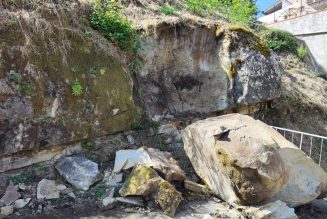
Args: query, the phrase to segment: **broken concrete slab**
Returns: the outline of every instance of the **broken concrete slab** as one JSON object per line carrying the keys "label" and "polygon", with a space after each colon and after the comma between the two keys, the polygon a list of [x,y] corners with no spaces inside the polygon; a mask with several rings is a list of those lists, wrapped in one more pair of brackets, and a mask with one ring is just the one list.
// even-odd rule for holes
{"label": "broken concrete slab", "polygon": [[182,195],[168,182],[162,179],[154,169],[139,164],[134,167],[132,172],[121,189],[120,194],[125,197],[126,196],[140,196],[144,197],[148,199],[153,199],[163,209],[164,213],[172,217],[174,216],[177,208],[182,200]]}
{"label": "broken concrete slab", "polygon": [[56,199],[60,198],[60,191],[57,186],[58,186],[54,180],[43,179],[38,183],[37,188],[37,199]]}
{"label": "broken concrete slab", "polygon": [[30,202],[31,198],[28,198],[24,199],[19,199],[15,201],[13,207],[14,205],[14,209],[19,209],[23,208]]}
{"label": "broken concrete slab", "polygon": [[10,206],[1,207],[1,215],[4,216],[8,216],[12,214],[13,214],[14,210],[14,207],[12,205],[8,205]]}
{"label": "broken concrete slab", "polygon": [[113,172],[118,173],[122,170],[129,169],[133,167],[137,164],[141,164],[150,167],[163,174],[164,178],[169,182],[176,181],[184,181],[185,177],[185,172],[179,167],[177,162],[172,156],[169,152],[163,152],[158,149],[142,147],[136,150],[121,150],[116,153],[115,165]]}
{"label": "broken concrete slab", "polygon": [[184,180],[184,185],[185,189],[186,189],[193,192],[198,193],[206,194],[210,194],[210,192],[206,186],[199,184],[189,180]]}
{"label": "broken concrete slab", "polygon": [[11,205],[13,203],[19,198],[21,197],[21,195],[17,190],[17,186],[16,188],[11,180],[6,190],[4,195],[0,200],[0,202],[7,206]]}
{"label": "broken concrete slab", "polygon": [[327,186],[327,174],[307,156],[294,145],[288,141],[274,129],[263,123],[248,116],[237,114],[231,114],[218,117],[206,119],[192,124],[183,130],[184,149],[192,164],[196,172],[214,193],[230,204],[252,205],[257,204],[263,201],[280,200],[291,206],[295,206],[306,203],[315,199],[321,194],[325,194]]}
{"label": "broken concrete slab", "polygon": [[67,157],[63,159],[59,162],[57,163],[56,168],[63,177],[70,183],[77,188],[86,191],[88,190],[90,186],[100,179],[100,173],[98,169],[98,164],[83,157],[75,156],[77,157]]}
{"label": "broken concrete slab", "polygon": [[287,206],[286,203],[280,201],[276,201],[263,205],[264,206],[252,207],[246,207],[243,211],[243,215],[250,217],[248,218],[265,219],[298,219],[294,209]]}

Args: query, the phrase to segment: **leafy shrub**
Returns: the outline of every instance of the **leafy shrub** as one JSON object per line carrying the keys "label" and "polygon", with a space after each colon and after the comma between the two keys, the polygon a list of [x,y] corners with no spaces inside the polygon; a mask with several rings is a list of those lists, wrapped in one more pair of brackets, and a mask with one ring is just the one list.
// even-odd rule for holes
{"label": "leafy shrub", "polygon": [[81,143],[82,148],[89,150],[92,150],[94,146],[94,142],[90,141],[91,140],[87,140]]}
{"label": "leafy shrub", "polygon": [[252,0],[185,0],[189,10],[194,13],[200,15],[209,14],[213,14],[219,12],[224,15],[233,23],[237,23],[245,25],[248,25],[254,21],[257,9],[255,5]]}
{"label": "leafy shrub", "polygon": [[266,41],[268,45],[273,51],[278,52],[287,52],[296,53],[297,49],[297,45],[298,45],[296,37],[290,33],[286,31],[273,29],[269,29],[263,33],[263,37]]}
{"label": "leafy shrub", "polygon": [[160,12],[166,15],[174,15],[175,13],[174,8],[168,5],[163,5],[165,6],[161,7]]}
{"label": "leafy shrub", "polygon": [[123,7],[118,0],[112,0],[108,1],[104,0],[94,0],[92,7],[92,13],[90,18],[90,22],[92,27],[100,32],[108,39],[117,44],[123,50],[127,52],[136,52],[140,45],[140,41],[135,28],[132,25],[122,13]]}
{"label": "leafy shrub", "polygon": [[300,59],[303,60],[307,57],[308,53],[307,47],[306,49],[303,45],[297,49],[297,54]]}
{"label": "leafy shrub", "polygon": [[72,95],[76,96],[80,96],[83,92],[83,88],[78,79],[75,79],[75,80],[72,85]]}

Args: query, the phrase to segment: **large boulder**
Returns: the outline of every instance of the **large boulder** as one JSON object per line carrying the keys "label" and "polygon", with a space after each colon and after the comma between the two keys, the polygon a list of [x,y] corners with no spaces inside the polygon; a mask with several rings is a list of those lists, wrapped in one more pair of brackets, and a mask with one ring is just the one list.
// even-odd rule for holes
{"label": "large boulder", "polygon": [[143,91],[145,105],[150,116],[163,115],[167,113],[175,115],[184,115],[190,113],[207,113],[254,104],[270,100],[280,95],[281,71],[275,57],[262,40],[248,29],[236,25],[228,26],[213,20],[199,21],[188,17],[160,22],[144,22],[143,28],[149,31],[143,47],[139,54],[143,61],[143,65],[139,75],[140,85]]}
{"label": "large boulder", "polygon": [[186,128],[182,132],[184,147],[187,155],[191,161],[196,172],[205,182],[213,192],[224,200],[231,204],[235,203],[245,205],[250,205],[259,203],[265,201],[279,200],[291,206],[297,206],[313,200],[319,196],[325,194],[327,190],[327,174],[310,158],[271,127],[258,120],[255,120],[251,117],[238,114],[232,114],[223,116],[211,118],[194,123]]}

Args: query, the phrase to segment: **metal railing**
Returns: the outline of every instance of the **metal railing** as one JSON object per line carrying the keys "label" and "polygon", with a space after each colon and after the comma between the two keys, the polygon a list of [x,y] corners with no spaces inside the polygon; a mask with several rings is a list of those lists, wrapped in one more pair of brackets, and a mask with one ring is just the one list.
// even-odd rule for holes
{"label": "metal railing", "polygon": [[307,3],[308,5],[321,3],[321,2],[325,2],[327,0],[307,0]]}
{"label": "metal railing", "polygon": [[[327,143],[327,137],[298,131],[283,128],[272,126],[272,128],[273,128],[283,135],[286,139],[290,141],[297,146],[321,166],[325,169],[327,169],[327,150],[324,151],[324,144]],[[326,160],[322,159],[326,158]]]}

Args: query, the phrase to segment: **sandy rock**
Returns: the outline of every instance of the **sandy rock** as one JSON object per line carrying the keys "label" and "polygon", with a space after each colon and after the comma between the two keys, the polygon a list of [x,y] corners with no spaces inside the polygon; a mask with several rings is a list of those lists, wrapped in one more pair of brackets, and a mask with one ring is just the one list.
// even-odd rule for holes
{"label": "sandy rock", "polygon": [[37,199],[56,199],[60,198],[60,191],[57,187],[57,185],[55,181],[53,180],[42,179],[38,184],[37,189]]}
{"label": "sandy rock", "polygon": [[199,121],[187,127],[183,132],[184,148],[187,155],[190,159],[196,172],[205,182],[214,193],[230,204],[236,203],[244,205],[250,205],[265,201],[281,200],[290,206],[295,206],[306,203],[313,200],[326,191],[327,177],[325,172],[300,150],[284,138],[276,131],[269,126],[248,116],[244,116],[239,114],[232,114],[223,116]]}
{"label": "sandy rock", "polygon": [[30,202],[31,198],[27,198],[25,199],[19,199],[14,202],[14,207],[15,209],[19,209],[23,208]]}
{"label": "sandy rock", "polygon": [[276,202],[269,203],[265,205],[257,207],[248,207],[244,209],[244,214],[248,216],[249,218],[262,219],[298,219],[297,214],[296,216],[295,211],[293,208],[289,208],[284,202],[278,201],[274,201]]}
{"label": "sandy rock", "polygon": [[9,216],[9,215],[13,214],[14,210],[14,208],[11,204],[10,206],[1,207],[1,215],[5,216]]}
{"label": "sandy rock", "polygon": [[184,183],[184,185],[186,189],[191,191],[197,193],[209,194],[210,192],[206,186],[199,184],[189,180],[185,180]]}
{"label": "sandy rock", "polygon": [[141,196],[149,198],[154,199],[155,202],[159,204],[164,211],[164,213],[172,217],[174,216],[177,208],[182,200],[182,195],[169,183],[161,178],[156,171],[148,167],[139,164],[139,165],[135,166],[130,176],[127,180],[122,188],[121,187],[120,194],[123,196]]}
{"label": "sandy rock", "polygon": [[13,203],[19,198],[21,197],[21,195],[17,190],[17,189],[11,181],[10,182],[6,190],[4,196],[0,199],[0,203],[1,202],[7,206],[11,205]]}
{"label": "sandy rock", "polygon": [[93,185],[98,179],[99,181],[100,173],[98,169],[98,164],[87,159],[83,157],[67,157],[62,160],[55,166],[56,168],[59,172],[66,180],[77,188],[82,190],[87,191],[91,185]]}
{"label": "sandy rock", "polygon": [[185,177],[185,172],[178,166],[177,161],[172,158],[171,154],[167,152],[163,152],[157,149],[142,147],[136,150],[121,150],[116,153],[116,157],[115,164],[113,172],[117,173],[124,169],[128,169],[135,166],[137,164],[142,164],[148,167],[151,167],[157,171],[162,173],[167,181],[171,182],[172,181],[184,181]]}

